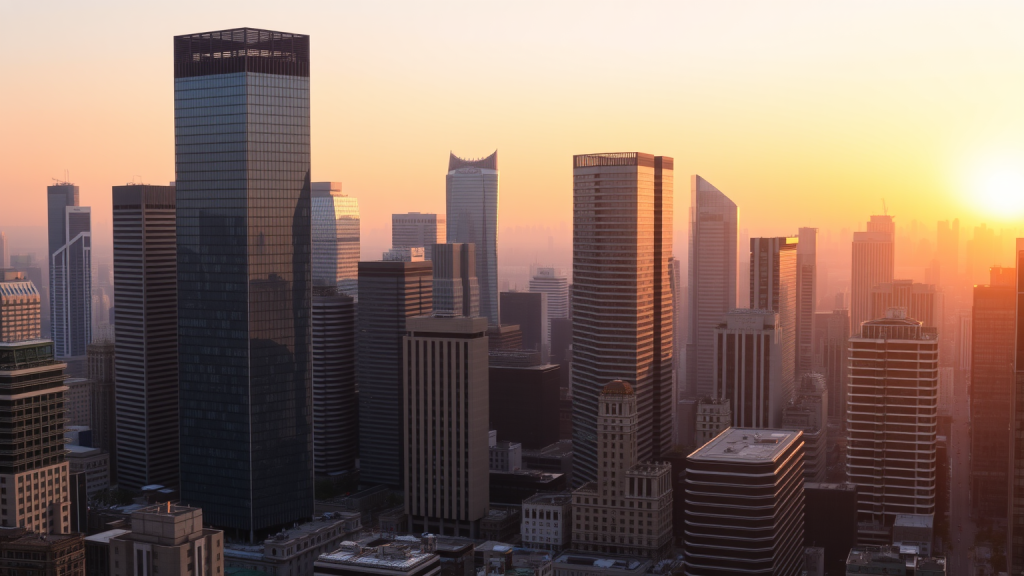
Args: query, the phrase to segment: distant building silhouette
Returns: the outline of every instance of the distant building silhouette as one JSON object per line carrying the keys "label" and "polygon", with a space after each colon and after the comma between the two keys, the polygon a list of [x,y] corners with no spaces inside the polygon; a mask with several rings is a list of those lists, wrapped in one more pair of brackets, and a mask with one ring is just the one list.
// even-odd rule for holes
{"label": "distant building silhouette", "polygon": [[392,247],[403,248],[423,247],[425,252],[425,259],[429,261],[433,260],[433,248],[435,244],[445,243],[447,236],[446,216],[442,215],[411,212],[405,214],[392,214]]}
{"label": "distant building silhouette", "polygon": [[48,211],[48,226],[51,327],[56,356],[60,358],[84,357],[85,349],[92,338],[92,299],[91,208],[79,206],[79,187],[69,183],[61,183],[47,188]]}
{"label": "distant building silhouette", "polygon": [[[529,281],[529,292],[547,294],[547,318],[545,322],[549,343],[551,339],[551,320],[568,318],[569,310],[569,298],[568,279],[555,268],[543,267],[537,269],[536,273]],[[555,363],[561,362],[561,358],[553,358]]]}
{"label": "distant building silhouette", "polygon": [[867,231],[854,233],[852,248],[850,326],[852,335],[859,333],[861,323],[872,319],[871,298],[871,289],[878,285],[892,282],[894,277],[895,255],[895,225],[891,216],[873,215],[867,225]]}
{"label": "distant building silhouette", "polygon": [[[778,312],[778,337],[782,349],[781,390],[785,402],[792,398],[797,379],[798,349],[797,345],[799,288],[798,281],[798,237],[750,238],[750,308]],[[760,427],[763,425],[749,425],[753,427]]]}
{"label": "distant building silhouette", "polygon": [[796,369],[797,378],[813,371],[813,327],[817,301],[817,228],[799,228],[796,269],[797,280],[796,339],[797,352]]}

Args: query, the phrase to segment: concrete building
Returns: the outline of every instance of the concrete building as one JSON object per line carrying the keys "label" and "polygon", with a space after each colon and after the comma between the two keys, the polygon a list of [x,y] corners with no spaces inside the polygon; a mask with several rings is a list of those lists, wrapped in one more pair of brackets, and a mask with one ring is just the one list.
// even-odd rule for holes
{"label": "concrete building", "polygon": [[229,543],[224,546],[224,567],[257,571],[275,576],[307,576],[314,572],[314,565],[321,556],[335,550],[345,542],[358,538],[362,527],[360,514],[356,512],[331,512],[278,532],[262,542],[254,544]]}
{"label": "concrete building", "polygon": [[599,438],[598,481],[587,483],[572,492],[574,525],[572,540],[574,550],[660,559],[670,555],[672,540],[672,489],[671,466],[666,462],[643,462],[639,461],[638,434],[638,411],[636,394],[629,384],[621,380],[609,383],[603,388],[599,398],[598,432]]}
{"label": "concrete building", "polygon": [[574,155],[573,182],[574,213],[572,313],[573,339],[572,388],[573,399],[574,483],[598,480],[598,402],[601,391],[608,382],[619,379],[629,382],[635,391],[640,425],[637,438],[640,462],[657,458],[671,449],[673,405],[673,306],[668,266],[672,253],[673,158],[635,152]]}
{"label": "concrete building", "polygon": [[714,332],[723,316],[737,307],[737,283],[738,267],[737,256],[738,212],[737,205],[711,184],[698,175],[692,175],[690,200],[688,277],[689,303],[687,349],[686,395],[692,397],[712,396],[714,392],[713,369]]}
{"label": "concrete building", "polygon": [[796,369],[797,379],[802,375],[813,371],[813,326],[817,300],[817,272],[816,257],[817,229],[805,227],[799,229],[798,238],[796,270],[797,280],[796,339],[797,354]]}
{"label": "concrete building", "polygon": [[195,508],[167,503],[143,508],[133,512],[131,516],[131,531],[109,538],[111,565],[110,576],[146,576],[150,575],[175,576],[216,576],[224,573],[224,536],[222,531],[203,527],[203,510]]}
{"label": "concrete building", "polygon": [[939,292],[934,284],[927,284],[917,283],[910,280],[898,280],[873,286],[870,292],[871,320],[884,317],[888,309],[898,307],[906,310],[908,317],[914,318],[922,322],[922,326],[941,329],[943,321],[943,294]]}
{"label": "concrete building", "polygon": [[[313,574],[317,576],[441,576],[441,559],[436,550],[436,541],[418,547],[412,547],[404,543],[383,543],[379,545],[365,548],[355,542],[343,542],[335,551],[321,555],[316,561]],[[424,536],[433,540],[434,536]]]}
{"label": "concrete building", "polygon": [[782,411],[792,396],[792,387],[786,388],[782,372],[785,365],[778,314],[769,310],[735,309],[724,317],[714,333],[712,358],[715,369],[712,375],[713,387],[712,397],[728,399],[732,405],[732,426],[775,428],[781,425]]}
{"label": "concrete building", "polygon": [[804,454],[804,475],[807,482],[824,482],[826,477],[827,417],[828,394],[824,376],[812,373],[802,375],[800,385],[797,389],[795,397],[783,411],[781,428],[802,431],[805,445]]}
{"label": "concrete building", "polygon": [[[799,292],[797,266],[798,237],[774,237],[770,238],[750,238],[750,309],[770,310],[778,314],[778,338],[782,349],[781,380],[782,392],[785,402],[791,397],[796,384],[798,358],[797,331]],[[759,424],[752,427],[764,426]]]}
{"label": "concrete building", "polygon": [[685,519],[688,529],[683,538],[684,558],[683,565],[686,575],[769,574],[776,576],[799,576],[804,565],[803,510],[803,440],[801,431],[730,428],[686,458]]}
{"label": "concrete building", "polygon": [[37,534],[23,528],[0,528],[0,572],[7,574],[30,574],[34,576],[85,576],[85,550],[82,534]]}
{"label": "concrete building", "polygon": [[846,395],[849,349],[848,339],[850,334],[849,319],[849,310],[839,309],[828,312],[815,314],[814,341],[814,356],[813,371],[824,375],[829,394],[828,417],[839,420],[845,429]]}
{"label": "concrete building", "polygon": [[850,322],[851,335],[859,333],[861,323],[871,320],[871,291],[876,285],[893,282],[895,266],[895,226],[892,216],[872,215],[867,225],[867,230],[855,232],[852,247]]}
{"label": "concrete building", "polygon": [[406,214],[392,214],[392,248],[423,248],[425,260],[429,261],[433,260],[433,248],[435,244],[446,243],[447,233],[446,217],[442,215],[410,212]]}
{"label": "concrete building", "polygon": [[176,193],[174,186],[129,185],[113,187],[114,294],[118,312],[114,320],[116,336],[112,346],[90,350],[90,356],[109,351],[115,366],[111,373],[106,373],[102,384],[94,378],[95,386],[101,386],[116,406],[112,411],[105,402],[102,415],[91,423],[106,432],[100,448],[123,455],[117,462],[119,486],[133,490],[152,484],[178,486],[179,442],[177,307]]}
{"label": "concrete building", "polygon": [[403,487],[404,445],[402,434],[402,348],[402,340],[406,332],[406,322],[409,317],[429,314],[432,310],[432,263],[421,261],[359,262],[359,275],[362,297],[357,305],[356,357],[359,404],[360,480],[367,485],[382,484],[396,490]]}
{"label": "concrete building", "polygon": [[497,441],[495,431],[491,430],[489,433],[489,450],[488,467],[489,471],[506,472],[514,472],[523,468],[522,457],[522,445],[519,443],[504,441]]}
{"label": "concrete building", "polygon": [[491,428],[497,431],[498,440],[519,442],[527,449],[539,449],[554,443],[560,439],[560,429],[559,390],[561,378],[561,366],[550,364],[521,365],[507,354],[489,352],[489,419]]}
{"label": "concrete building", "polygon": [[110,454],[98,448],[68,444],[66,457],[69,468],[69,473],[74,474],[79,472],[84,473],[86,481],[86,492],[90,498],[97,493],[110,488],[111,484],[110,465]]}
{"label": "concrete building", "polygon": [[67,358],[85,356],[87,344],[92,340],[92,272],[91,243],[91,208],[79,206],[79,187],[66,182],[47,187],[48,233],[48,254],[51,330],[57,358]]}
{"label": "concrete building", "polygon": [[864,322],[859,337],[851,338],[849,397],[847,417],[848,438],[846,470],[849,481],[859,485],[858,506],[859,544],[890,544],[890,529],[897,514],[934,514],[936,501],[936,436],[938,389],[938,335],[935,329],[923,327],[920,322],[906,317],[902,309],[891,309],[886,318]]}
{"label": "concrete building", "polygon": [[63,382],[67,389],[65,395],[67,424],[71,426],[89,426],[92,420],[91,409],[93,382],[86,378],[68,378]]}
{"label": "concrete building", "polygon": [[571,545],[572,527],[572,495],[568,493],[543,493],[534,495],[522,502],[522,514],[521,537],[524,547],[553,552],[559,552]]}
{"label": "concrete building", "polygon": [[535,350],[539,352],[542,363],[548,364],[550,357],[550,344],[548,326],[547,294],[542,292],[520,292],[513,291],[499,293],[502,324],[518,325],[523,335],[522,347],[526,349]]}
{"label": "concrete building", "polygon": [[0,342],[14,342],[41,338],[41,296],[36,286],[21,272],[0,268]]}
{"label": "concrete building", "polygon": [[[90,407],[91,419],[89,425],[92,436],[92,445],[110,454],[110,480],[112,484],[120,482],[117,472],[116,421],[115,360],[115,343],[112,336],[97,336],[92,343],[87,346],[87,375],[92,384],[91,403]],[[176,457],[170,464],[176,473],[177,463]],[[176,439],[177,422],[174,422],[174,436]],[[168,482],[168,485],[176,486],[176,482],[172,483]],[[172,367],[176,370],[177,364]]]}
{"label": "concrete building", "polygon": [[694,442],[697,447],[702,446],[732,425],[733,419],[730,399],[721,398],[703,398],[697,402],[696,424]]}
{"label": "concrete building", "polygon": [[447,243],[466,243],[475,245],[476,269],[480,293],[480,314],[488,319],[488,325],[499,325],[497,244],[498,228],[497,216],[499,184],[498,157],[496,151],[488,157],[476,160],[469,160],[450,155],[446,184]]}
{"label": "concrete building", "polygon": [[[569,317],[569,297],[568,280],[561,271],[551,267],[542,267],[537,269],[536,273],[529,281],[529,291],[533,293],[541,293],[546,294],[547,315],[545,323],[549,344],[551,340],[551,321],[555,319],[564,319]],[[562,357],[557,355],[551,355],[555,363],[562,362]]]}
{"label": "concrete building", "polygon": [[312,302],[313,393],[314,469],[316,476],[331,477],[355,470],[359,443],[358,400],[356,377],[356,305],[353,297],[339,292],[335,286],[314,286]]}
{"label": "concrete building", "polygon": [[454,316],[475,317],[480,315],[480,294],[476,268],[475,246],[471,244],[450,243],[435,245],[433,263],[433,313]]}
{"label": "concrete building", "polygon": [[653,564],[653,560],[640,558],[629,558],[616,555],[604,555],[574,551],[565,551],[553,559],[554,576],[641,576],[651,571]]}
{"label": "concrete building", "polygon": [[480,520],[487,514],[489,500],[488,469],[488,432],[487,413],[480,408],[488,405],[487,320],[483,317],[421,317],[407,319],[402,358],[402,438],[405,448],[405,501],[410,533],[433,532],[446,535],[478,537]]}
{"label": "concrete building", "polygon": [[313,182],[311,186],[312,256],[312,272],[313,284],[319,286],[335,286],[340,292],[358,298],[358,263],[360,259],[360,213],[357,199],[342,193],[342,182]]}

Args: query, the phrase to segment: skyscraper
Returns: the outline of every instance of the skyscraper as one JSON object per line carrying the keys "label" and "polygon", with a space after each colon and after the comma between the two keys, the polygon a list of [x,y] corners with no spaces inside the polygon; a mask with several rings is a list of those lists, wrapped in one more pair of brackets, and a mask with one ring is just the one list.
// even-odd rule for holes
{"label": "skyscraper", "polygon": [[1024,300],[1024,238],[1017,238],[1014,255],[1016,267],[1015,294],[1017,304],[1015,308],[1014,381],[1013,394],[1011,403],[1012,417],[1010,432],[1010,470],[1007,542],[1007,564],[1011,574],[1024,573],[1024,308],[1021,304]]}
{"label": "skyscraper", "polygon": [[[778,336],[782,350],[780,380],[784,403],[791,399],[796,383],[798,355],[797,339],[798,335],[798,238],[794,237],[750,238],[750,309],[778,312]],[[742,424],[749,427],[762,427],[762,424],[750,425]]]}
{"label": "skyscraper", "polygon": [[902,309],[894,308],[884,318],[864,322],[857,337],[850,338],[850,378],[848,390],[847,427],[849,431],[846,469],[849,481],[859,485],[858,502],[859,544],[884,544],[891,542],[891,527],[897,514],[934,514],[936,501],[936,435],[938,392],[938,335],[936,329],[923,327],[919,321],[907,318]]}
{"label": "skyscraper", "polygon": [[477,160],[467,160],[450,155],[446,184],[447,230],[447,243],[470,243],[475,245],[476,255],[476,270],[480,291],[480,314],[487,318],[490,325],[498,325],[499,319],[497,260],[498,175],[497,150],[488,157]]}
{"label": "skyscraper", "polygon": [[357,377],[359,396],[360,481],[368,485],[382,484],[396,490],[402,489],[404,478],[404,442],[402,438],[403,383],[402,356],[402,340],[406,333],[406,322],[409,317],[430,314],[432,310],[432,294],[433,278],[431,262],[421,261],[404,261],[359,262],[360,299],[357,305],[357,333],[356,337]]}
{"label": "skyscraper", "polygon": [[0,342],[13,342],[40,339],[40,321],[41,299],[40,294],[34,285],[22,272],[0,269]]}
{"label": "skyscraper", "polygon": [[405,456],[405,500],[410,533],[435,532],[439,534],[480,538],[480,522],[489,510],[488,382],[487,320],[481,317],[424,317],[409,318],[406,323],[407,335],[403,338],[401,427]]}
{"label": "skyscraper", "polygon": [[8,254],[9,250],[8,241],[5,233],[0,231],[0,269],[8,267]]}
{"label": "skyscraper", "polygon": [[1008,507],[1007,496],[1011,417],[1014,377],[1014,319],[1016,302],[1014,269],[992,268],[990,284],[974,286],[971,331],[970,391],[971,443],[970,459],[971,473],[971,502],[974,515],[979,518],[1000,521],[1005,519]]}
{"label": "skyscraper", "polygon": [[870,289],[870,315],[873,319],[884,317],[888,309],[895,307],[903,308],[909,317],[922,322],[922,326],[940,329],[942,325],[943,294],[937,290],[935,284],[928,284],[916,283],[911,280],[896,280],[891,282],[878,284]]}
{"label": "skyscraper", "polygon": [[357,277],[360,254],[360,215],[357,199],[343,194],[341,182],[313,182],[312,187],[312,251],[313,257],[312,274],[314,286],[336,286],[341,292],[357,298],[358,281]]}
{"label": "skyscraper", "polygon": [[871,319],[870,293],[872,288],[879,284],[892,282],[894,277],[895,255],[895,226],[891,216],[873,215],[867,225],[867,231],[854,233],[852,249],[850,327],[852,335],[859,333],[861,323]]}
{"label": "skyscraper", "polygon": [[91,222],[91,208],[79,206],[79,188],[69,183],[61,183],[47,188],[48,212],[48,229],[51,327],[56,357],[63,358],[84,356],[92,335]]}
{"label": "skyscraper", "polygon": [[425,259],[429,261],[433,259],[433,245],[446,242],[447,235],[446,216],[434,214],[424,214],[417,212],[410,212],[406,214],[392,214],[392,248],[406,248],[423,247],[425,252]]}
{"label": "skyscraper", "polygon": [[797,290],[796,329],[797,361],[796,366],[797,378],[812,371],[813,359],[813,325],[817,299],[817,264],[816,260],[817,242],[817,228],[799,228],[799,242],[797,246]]}
{"label": "skyscraper", "polygon": [[146,485],[157,484],[177,487],[179,479],[178,354],[176,232],[176,202],[174,186],[129,185],[113,187],[114,293],[119,312],[115,317],[114,370],[109,376],[115,381],[114,393],[116,429],[117,475],[121,487],[137,490]]}
{"label": "skyscraper", "polygon": [[353,297],[339,293],[335,286],[314,286],[312,303],[313,391],[314,455],[315,472],[318,477],[328,477],[354,471],[358,452],[358,399],[356,381],[355,331],[356,307]]}
{"label": "skyscraper", "polygon": [[940,263],[940,269],[939,280],[940,286],[952,286],[957,281],[959,270],[959,219],[951,221],[938,221],[937,226],[937,243],[936,256]]}
{"label": "skyscraper", "polygon": [[475,246],[471,244],[450,243],[434,245],[433,276],[433,311],[439,315],[474,317],[480,316],[479,289],[476,267]]}
{"label": "skyscraper", "polygon": [[737,238],[738,210],[736,204],[700,176],[694,175],[691,179],[690,234],[688,267],[689,308],[688,323],[686,389],[687,396],[694,397],[710,396],[713,392],[713,366],[714,332],[725,314],[737,307]]}
{"label": "skyscraper", "polygon": [[782,374],[784,365],[782,339],[778,314],[770,310],[750,309],[736,309],[724,316],[713,336],[713,391],[710,397],[728,399],[731,403],[733,417],[732,425],[743,427],[772,428],[781,426],[783,409],[792,396],[792,381],[787,388]]}
{"label": "skyscraper", "polygon": [[572,302],[573,334],[572,391],[573,395],[574,483],[597,480],[598,431],[596,419],[600,390],[611,380],[629,381],[636,393],[639,418],[638,455],[641,460],[653,460],[670,449],[672,430],[672,302],[668,266],[672,243],[672,158],[634,152],[574,155],[574,250]]}
{"label": "skyscraper", "polygon": [[[554,268],[549,267],[537,268],[536,274],[530,279],[529,286],[530,292],[547,294],[547,319],[545,323],[549,342],[551,339],[551,319],[568,318],[569,310],[569,298],[568,279]],[[559,363],[563,359],[555,358],[554,362]]]}
{"label": "skyscraper", "polygon": [[780,428],[788,430],[802,430],[805,444],[804,476],[807,482],[826,482],[827,419],[828,393],[824,376],[820,374],[808,373],[801,376],[793,399],[783,410],[783,415]]}
{"label": "skyscraper", "polygon": [[510,291],[512,292],[500,292],[501,318],[503,325],[518,325],[523,334],[523,348],[539,351],[541,363],[548,363],[550,358],[550,343],[547,329],[548,305],[546,293]]}
{"label": "skyscraper", "polygon": [[313,477],[310,319],[311,297],[311,223],[309,119],[309,36],[245,28],[174,37],[179,377],[181,498],[185,502],[202,508],[206,521],[252,541],[275,528],[313,516]]}
{"label": "skyscraper", "polygon": [[828,392],[828,417],[839,419],[844,429],[846,420],[846,388],[849,351],[848,340],[850,336],[849,319],[849,311],[845,309],[837,309],[830,312],[815,313],[815,372],[824,375]]}
{"label": "skyscraper", "polygon": [[[120,480],[117,471],[118,467],[116,437],[116,415],[118,411],[116,407],[115,378],[115,343],[113,338],[104,337],[96,338],[87,348],[87,377],[91,383],[90,414],[89,424],[92,434],[92,447],[106,451],[109,455],[109,479],[111,484],[118,483],[125,486]],[[177,469],[177,451],[175,445],[173,468],[176,487]],[[173,438],[177,438],[178,421],[174,421]],[[176,402],[172,409],[177,413]],[[176,349],[176,340],[171,345]],[[172,369],[177,370],[176,363]]]}

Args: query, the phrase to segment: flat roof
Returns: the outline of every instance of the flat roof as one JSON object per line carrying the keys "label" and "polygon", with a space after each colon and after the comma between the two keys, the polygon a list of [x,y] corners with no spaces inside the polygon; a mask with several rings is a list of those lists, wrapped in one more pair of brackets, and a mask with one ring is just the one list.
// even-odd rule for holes
{"label": "flat roof", "polygon": [[132,532],[126,529],[113,529],[107,531],[91,535],[84,538],[85,541],[105,544],[109,544],[110,539]]}
{"label": "flat roof", "polygon": [[732,462],[772,462],[801,436],[802,431],[766,429],[736,428],[730,427],[702,447],[692,453],[688,458],[698,460]]}
{"label": "flat roof", "polygon": [[894,526],[932,528],[933,526],[933,516],[929,514],[896,514],[894,522]]}
{"label": "flat roof", "polygon": [[572,503],[572,493],[537,493],[524,500],[523,504],[540,505],[563,505]]}
{"label": "flat roof", "polygon": [[436,553],[425,553],[421,550],[406,546],[385,545],[378,548],[393,548],[395,552],[408,551],[408,555],[397,554],[389,555],[380,554],[377,548],[371,548],[363,549],[351,542],[343,542],[342,547],[333,552],[321,555],[317,561],[358,566],[396,569],[405,571],[417,566],[437,557]]}
{"label": "flat roof", "polygon": [[583,566],[591,566],[601,568],[611,568],[623,570],[635,570],[639,568],[650,561],[641,559],[625,557],[607,556],[568,551],[560,554],[554,558],[553,562]]}

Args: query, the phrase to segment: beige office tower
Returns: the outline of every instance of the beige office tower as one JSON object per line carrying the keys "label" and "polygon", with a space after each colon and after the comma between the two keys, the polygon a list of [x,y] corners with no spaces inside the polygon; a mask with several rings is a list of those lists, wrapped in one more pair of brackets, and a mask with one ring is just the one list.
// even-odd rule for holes
{"label": "beige office tower", "polygon": [[110,576],[223,576],[224,564],[223,531],[203,527],[202,509],[165,503],[147,507],[134,511],[131,516],[131,531],[109,538]]}
{"label": "beige office tower", "polygon": [[862,321],[872,320],[871,299],[871,289],[878,285],[892,282],[894,277],[895,253],[894,249],[895,225],[891,216],[873,215],[867,225],[867,231],[855,232],[852,247],[850,326],[851,334],[859,333]]}
{"label": "beige office tower", "polygon": [[0,269],[0,342],[13,342],[40,338],[41,296],[36,286],[21,272]]}
{"label": "beige office tower", "polygon": [[671,550],[672,530],[672,491],[671,466],[665,462],[641,462],[638,449],[639,415],[637,398],[632,387],[625,381],[612,381],[600,391],[597,415],[599,454],[598,463],[598,480],[585,484],[573,492],[574,513],[573,548],[577,550],[629,556],[641,556],[658,559],[668,556]]}
{"label": "beige office tower", "polygon": [[446,219],[444,215],[411,212],[404,214],[392,214],[392,248],[424,248],[425,261],[433,261],[433,245],[445,243],[447,232]]}
{"label": "beige office tower", "polygon": [[488,421],[489,387],[487,330],[488,322],[484,317],[437,317],[421,316],[406,319],[406,335],[403,339],[403,441],[405,448],[404,483],[405,505],[409,518],[409,531],[413,533],[431,532],[439,534],[480,538],[480,522],[487,514],[489,507],[489,468]]}
{"label": "beige office tower", "polygon": [[936,430],[938,411],[938,335],[935,328],[923,327],[921,322],[907,317],[901,308],[888,310],[886,317],[865,322],[858,336],[850,339],[850,366],[847,414],[848,441],[846,470],[849,481],[858,485],[858,540],[861,545],[885,545],[891,541],[891,528],[897,514],[934,514],[936,499]]}

